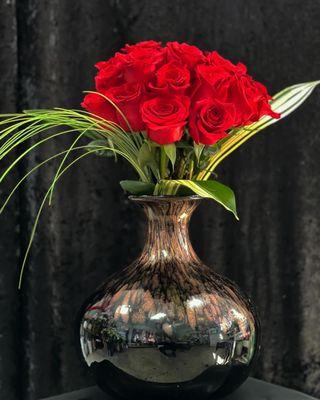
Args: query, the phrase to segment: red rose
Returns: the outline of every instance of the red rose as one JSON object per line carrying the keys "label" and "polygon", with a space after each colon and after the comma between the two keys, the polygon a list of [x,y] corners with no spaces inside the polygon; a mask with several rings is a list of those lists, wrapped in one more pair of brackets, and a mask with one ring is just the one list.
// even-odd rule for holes
{"label": "red rose", "polygon": [[172,42],[168,42],[166,46],[167,53],[167,57],[168,61],[177,61],[186,65],[191,69],[195,67],[195,65],[205,61],[206,59],[204,54],[198,47],[194,46],[184,43]]}
{"label": "red rose", "polygon": [[116,107],[122,112],[130,125],[131,129],[135,132],[140,131],[145,129],[145,126],[141,118],[140,107],[143,95],[141,85],[137,83],[131,83],[115,87],[104,93],[105,98],[99,94],[91,93],[85,96],[84,100],[81,104],[86,110],[100,117],[113,122],[121,126],[124,131],[131,131],[127,123],[118,111]]}
{"label": "red rose", "polygon": [[125,53],[129,53],[136,50],[138,48],[150,49],[159,50],[162,48],[161,43],[153,40],[148,40],[150,41],[142,41],[132,45],[126,44],[124,48],[120,49]]}
{"label": "red rose", "polygon": [[123,63],[123,71],[124,77],[126,82],[145,82],[151,78],[155,71],[165,60],[165,54],[164,49],[160,47],[140,46],[138,44],[129,46],[126,53],[118,53],[119,57]]}
{"label": "red rose", "polygon": [[233,104],[227,103],[222,103],[213,98],[207,98],[196,102],[190,111],[189,126],[189,133],[196,143],[199,143],[207,145],[211,145],[215,143],[219,140],[228,135],[226,131],[234,126],[235,109]]}
{"label": "red rose", "polygon": [[147,128],[147,133],[150,139],[157,143],[162,145],[172,143],[180,140],[183,134],[183,129],[189,114],[190,99],[185,96],[160,96],[147,101],[142,104],[141,109],[142,119],[145,123]]}
{"label": "red rose", "polygon": [[158,69],[156,73],[155,83],[149,85],[150,89],[156,92],[161,93],[185,94],[190,86],[190,72],[185,66],[180,64],[176,62],[169,62]]}
{"label": "red rose", "polygon": [[197,65],[196,70],[198,79],[197,86],[193,100],[200,100],[207,97],[211,98],[213,97],[224,103],[234,103],[236,112],[235,121],[236,126],[246,125],[258,121],[262,115],[269,115],[274,118],[279,118],[280,115],[272,111],[269,102],[271,98],[263,85],[253,80],[246,72],[246,68],[243,64],[239,63],[235,65],[222,57],[216,52],[211,52],[209,56],[210,65]]}
{"label": "red rose", "polygon": [[274,118],[279,118],[280,114],[273,112],[269,103],[270,97],[265,86],[260,83],[255,81],[248,75],[244,75],[239,77],[221,82],[217,91],[219,98],[227,102],[231,102],[235,105],[236,113],[236,121],[235,119],[236,126],[243,126],[257,121],[264,115],[268,115]]}
{"label": "red rose", "polygon": [[[142,84],[138,83],[127,83],[113,88],[112,87],[109,91],[105,92],[105,96],[109,98],[122,112],[129,123],[131,128],[135,132],[140,131],[145,129],[145,126],[141,118],[140,107],[141,102],[143,98]],[[126,131],[130,131],[127,123],[118,111],[115,112],[116,122]]]}
{"label": "red rose", "polygon": [[209,65],[212,65],[216,67],[220,67],[222,70],[235,73],[238,74],[245,74],[247,71],[247,67],[243,64],[239,62],[237,64],[233,64],[230,60],[228,60],[223,57],[216,51],[212,51],[206,55],[206,58]]}
{"label": "red rose", "polygon": [[243,68],[241,67],[238,68],[229,61],[225,59],[226,63],[222,63],[218,65],[207,64],[203,64],[197,65],[196,70],[196,74],[197,78],[195,94],[196,99],[208,96],[209,97],[213,96],[217,96],[217,91],[222,101],[226,96],[223,92],[223,90],[227,89],[227,84],[232,81],[236,81],[239,77],[244,75]]}
{"label": "red rose", "polygon": [[117,86],[124,83],[124,64],[122,60],[116,55],[116,56],[107,61],[98,62],[95,66],[99,70],[95,78],[96,90],[102,92],[109,89],[113,86]]}
{"label": "red rose", "polygon": [[269,102],[272,98],[269,94],[266,87],[261,83],[252,79],[251,82],[251,89],[248,90],[249,95],[253,98],[255,98],[256,105],[258,110],[258,114],[259,116],[268,115],[274,118],[280,118],[281,114],[273,111]]}
{"label": "red rose", "polygon": [[115,110],[114,106],[103,97],[101,95],[94,93],[90,93],[86,95],[81,104],[81,106],[89,112],[109,121],[116,122],[115,111]]}

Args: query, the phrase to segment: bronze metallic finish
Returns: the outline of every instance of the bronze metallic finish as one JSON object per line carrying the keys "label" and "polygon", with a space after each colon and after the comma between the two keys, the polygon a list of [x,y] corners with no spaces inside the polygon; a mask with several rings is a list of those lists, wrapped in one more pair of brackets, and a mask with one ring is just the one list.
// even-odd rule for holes
{"label": "bronze metallic finish", "polygon": [[81,316],[80,339],[83,358],[94,374],[98,383],[105,391],[123,398],[196,398],[218,398],[232,391],[246,379],[259,343],[257,319],[248,299],[240,292],[236,285],[203,264],[196,255],[189,240],[188,225],[192,213],[202,199],[195,197],[142,196],[130,198],[142,206],[148,218],[148,233],[145,246],[139,258],[126,268],[110,277],[85,305]]}

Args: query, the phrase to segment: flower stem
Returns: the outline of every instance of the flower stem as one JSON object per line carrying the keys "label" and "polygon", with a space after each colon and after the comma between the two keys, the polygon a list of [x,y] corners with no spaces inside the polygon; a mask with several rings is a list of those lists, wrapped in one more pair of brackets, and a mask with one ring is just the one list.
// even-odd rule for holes
{"label": "flower stem", "polygon": [[177,173],[177,178],[179,179],[183,179],[183,177],[186,165],[185,158],[182,156],[180,161]]}
{"label": "flower stem", "polygon": [[190,160],[189,169],[189,179],[191,180],[193,175],[194,167],[194,160],[192,159]]}
{"label": "flower stem", "polygon": [[166,179],[167,175],[167,168],[168,158],[165,152],[164,147],[165,146],[161,146],[160,151],[160,173],[161,179]]}

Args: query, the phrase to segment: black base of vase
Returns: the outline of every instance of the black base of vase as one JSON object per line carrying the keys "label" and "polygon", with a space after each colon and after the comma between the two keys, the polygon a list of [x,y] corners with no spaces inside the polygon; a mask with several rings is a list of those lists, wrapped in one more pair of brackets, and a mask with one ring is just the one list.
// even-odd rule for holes
{"label": "black base of vase", "polygon": [[99,386],[107,393],[119,399],[164,400],[170,400],[219,399],[231,393],[245,381],[249,372],[249,368],[242,366],[234,366],[230,367],[224,366],[212,366],[194,379],[189,381],[177,383],[160,383],[143,381],[132,376],[116,367],[110,362],[105,360],[101,362],[95,362],[90,366],[90,370],[93,374]]}

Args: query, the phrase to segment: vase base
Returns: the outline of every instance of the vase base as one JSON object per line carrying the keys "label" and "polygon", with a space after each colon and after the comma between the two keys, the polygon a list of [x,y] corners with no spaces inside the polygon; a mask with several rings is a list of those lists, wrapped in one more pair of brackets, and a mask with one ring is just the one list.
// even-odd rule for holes
{"label": "vase base", "polygon": [[90,369],[101,389],[112,396],[122,399],[136,399],[147,400],[154,399],[158,400],[169,399],[180,400],[197,399],[219,399],[234,391],[238,387],[246,380],[249,372],[249,368],[245,366],[212,366],[198,376],[194,379],[188,381],[176,383],[160,383],[140,380],[114,366],[111,362],[106,360],[99,362],[95,362],[91,364]]}

